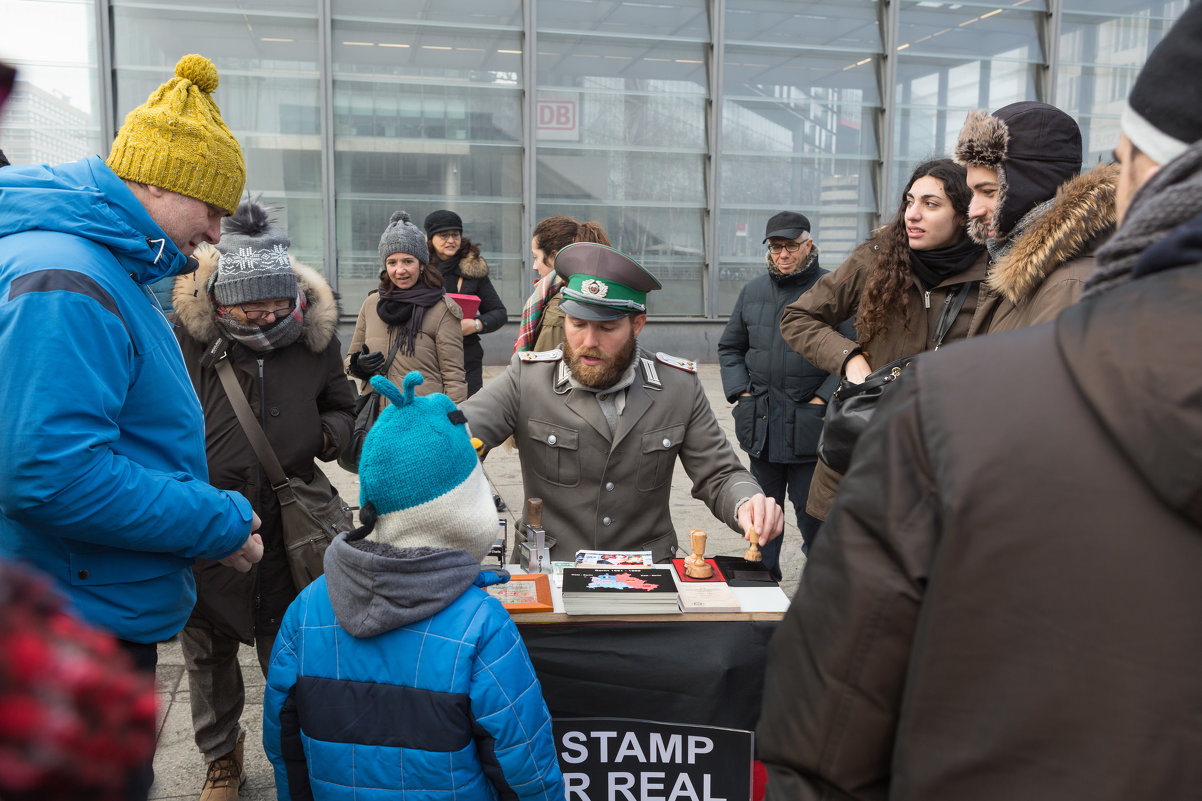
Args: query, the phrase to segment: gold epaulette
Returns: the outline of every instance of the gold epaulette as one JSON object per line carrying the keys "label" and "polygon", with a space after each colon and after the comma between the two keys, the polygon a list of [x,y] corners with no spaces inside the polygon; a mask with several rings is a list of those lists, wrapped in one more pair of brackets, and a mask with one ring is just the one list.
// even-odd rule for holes
{"label": "gold epaulette", "polygon": [[690,360],[674,356],[660,352],[655,353],[657,360],[662,363],[668,365],[686,372],[693,373],[697,373],[697,365],[695,361]]}
{"label": "gold epaulette", "polygon": [[562,349],[553,349],[555,350],[533,352],[535,351],[523,351],[518,353],[519,360],[526,363],[541,362],[552,362],[559,361],[562,357]]}

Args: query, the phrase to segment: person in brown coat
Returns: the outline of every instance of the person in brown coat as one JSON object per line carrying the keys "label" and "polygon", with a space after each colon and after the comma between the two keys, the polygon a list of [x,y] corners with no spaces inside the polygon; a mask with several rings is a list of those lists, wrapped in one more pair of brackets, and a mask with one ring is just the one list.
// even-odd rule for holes
{"label": "person in brown coat", "polygon": [[1089,279],[1089,295],[1048,323],[955,345],[900,380],[864,436],[821,539],[814,545],[796,597],[771,644],[756,748],[768,771],[767,799],[1017,800],[1191,798],[1201,783],[1202,687],[1197,675],[1202,646],[1196,611],[1202,604],[1202,403],[1202,17],[1202,4],[1193,4],[1148,59],[1123,116],[1118,187],[1120,228],[1097,255],[1101,280]]}
{"label": "person in brown coat", "polygon": [[[403,210],[393,214],[379,244],[379,253],[384,266],[380,274],[380,287],[369,294],[361,306],[346,359],[347,372],[361,381],[360,392],[373,392],[368,382],[373,374],[381,374],[398,385],[409,371],[418,370],[425,378],[417,394],[444,393],[458,404],[467,398],[463,358],[464,343],[460,328],[463,313],[458,304],[447,296],[442,277],[431,265],[425,237]],[[388,353],[394,353],[392,360],[386,364]]]}
{"label": "person in brown coat", "polygon": [[1114,229],[1117,166],[1103,164],[1081,175],[1082,147],[1079,126],[1066,112],[1045,103],[1023,101],[1003,107],[991,115],[979,109],[970,113],[960,133],[955,150],[955,160],[967,168],[967,180],[974,196],[969,212],[969,236],[989,249],[990,263],[987,284],[992,296],[987,333],[1021,328],[1051,319],[1079,297],[1084,280],[1095,270],[1094,253]]}
{"label": "person in brown coat", "polygon": [[[983,332],[986,318],[984,306],[988,293],[981,290],[987,267],[985,249],[968,238],[965,229],[970,198],[964,170],[947,158],[920,163],[907,182],[895,220],[858,248],[835,272],[822,275],[812,287],[786,308],[781,321],[781,334],[790,347],[819,368],[860,384],[870,372],[892,361],[936,347],[934,339],[943,310],[955,304],[961,288],[969,287],[962,306],[942,340],[946,344]],[[842,476],[823,462],[817,463],[805,511],[821,521],[826,518]],[[837,327],[850,317],[856,316],[856,339],[847,338]]]}
{"label": "person in brown coat", "polygon": [[245,699],[238,654],[240,642],[255,644],[264,674],[284,612],[297,593],[289,571],[278,499],[237,417],[214,366],[214,354],[223,352],[285,473],[309,481],[318,469],[315,460],[332,461],[350,437],[355,396],[343,372],[341,345],[336,335],[338,308],[331,288],[319,274],[290,258],[288,237],[270,221],[268,210],[255,201],[244,201],[223,224],[223,236],[217,248],[204,244],[195,251],[200,266],[195,273],[178,277],[174,286],[175,331],[190,378],[204,412],[208,480],[218,488],[242,492],[262,520],[263,560],[246,574],[212,561],[196,560],[197,603],[179,639],[188,675],[195,740],[209,767],[200,801],[233,801],[245,776],[243,765],[244,731],[238,726]]}

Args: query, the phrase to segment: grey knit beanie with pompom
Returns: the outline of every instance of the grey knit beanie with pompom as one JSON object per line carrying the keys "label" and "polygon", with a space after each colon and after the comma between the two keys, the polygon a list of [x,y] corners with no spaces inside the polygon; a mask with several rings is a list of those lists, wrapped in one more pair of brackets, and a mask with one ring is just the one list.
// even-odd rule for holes
{"label": "grey knit beanie with pompom", "polygon": [[413,255],[424,265],[430,263],[426,236],[418,227],[411,222],[409,214],[403,210],[392,213],[389,224],[381,237],[379,245],[379,256],[384,263],[389,256],[396,253],[403,253]]}

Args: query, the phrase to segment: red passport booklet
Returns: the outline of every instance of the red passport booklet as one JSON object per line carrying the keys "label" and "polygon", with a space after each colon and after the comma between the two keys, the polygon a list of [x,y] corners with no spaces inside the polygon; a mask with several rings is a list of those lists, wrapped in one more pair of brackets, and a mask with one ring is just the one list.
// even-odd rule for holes
{"label": "red passport booklet", "polygon": [[474,319],[480,305],[481,300],[478,296],[467,294],[447,293],[448,297],[457,302],[463,311],[464,319]]}

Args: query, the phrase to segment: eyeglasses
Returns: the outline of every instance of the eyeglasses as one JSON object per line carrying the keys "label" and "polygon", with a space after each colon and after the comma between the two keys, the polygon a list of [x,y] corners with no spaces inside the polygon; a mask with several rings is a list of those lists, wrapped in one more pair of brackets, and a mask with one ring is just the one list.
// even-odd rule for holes
{"label": "eyeglasses", "polygon": [[784,245],[778,244],[769,244],[769,251],[775,255],[779,255],[783,250],[787,250],[790,253],[797,253],[805,243],[792,242]]}
{"label": "eyeglasses", "polygon": [[292,313],[296,307],[294,302],[286,307],[270,310],[262,310],[252,309],[248,310],[244,305],[238,305],[248,321],[255,322],[261,321],[266,319],[268,315],[273,315],[277,320]]}
{"label": "eyeglasses", "polygon": [[445,232],[440,232],[433,235],[435,237],[442,237],[449,240],[456,240],[462,238],[462,233],[459,231],[443,231]]}

